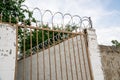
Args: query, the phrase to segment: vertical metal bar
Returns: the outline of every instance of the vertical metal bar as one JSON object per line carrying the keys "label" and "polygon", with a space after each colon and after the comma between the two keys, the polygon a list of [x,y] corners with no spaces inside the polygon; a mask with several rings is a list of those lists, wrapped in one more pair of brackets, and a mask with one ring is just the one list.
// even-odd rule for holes
{"label": "vertical metal bar", "polygon": [[[63,74],[62,69],[62,63],[61,59],[62,61],[61,51],[60,44],[60,40],[58,40],[59,44],[58,43],[59,49],[59,54],[60,60],[60,64],[61,76],[61,80],[63,80],[63,77],[62,72]],[[60,35],[60,33],[58,34]],[[61,36],[59,36],[59,37],[60,37]]]}
{"label": "vertical metal bar", "polygon": [[[82,80],[83,80],[82,70],[81,61],[80,54],[79,50],[80,52],[78,44],[78,39],[76,35],[77,46],[78,52],[79,65],[80,65],[81,76]],[[79,35],[80,35],[80,34],[79,33]]]}
{"label": "vertical metal bar", "polygon": [[30,80],[32,80],[32,30],[30,28]]}
{"label": "vertical metal bar", "polygon": [[57,71],[56,58],[55,47],[55,43],[54,34],[54,30],[53,32],[53,40],[54,52],[54,58],[55,64],[55,68],[56,80],[57,80]]}
{"label": "vertical metal bar", "polygon": [[88,80],[86,68],[85,59],[84,53],[85,54],[83,49],[83,45],[82,36],[80,35],[81,44],[83,57],[83,61],[85,69],[86,79]]}
{"label": "vertical metal bar", "polygon": [[76,59],[75,52],[74,42],[73,38],[74,36],[74,32],[72,35],[72,41],[73,49],[73,53],[75,65],[76,70],[75,68],[76,72],[77,80],[78,80],[78,76],[77,69]]}
{"label": "vertical metal bar", "polygon": [[70,60],[71,72],[71,74],[72,80],[74,80],[73,78],[73,74],[72,63],[71,58],[70,47],[70,43],[68,38],[68,48]]}
{"label": "vertical metal bar", "polygon": [[49,60],[49,64],[50,68],[49,66],[50,72],[50,80],[52,80],[51,73],[51,63],[50,50],[50,43],[49,34],[50,34],[48,30],[48,50]]}
{"label": "vertical metal bar", "polygon": [[9,23],[11,23],[11,15],[9,15]]}
{"label": "vertical metal bar", "polygon": [[[68,76],[67,65],[66,52],[65,43],[65,39],[63,39],[64,41],[63,40],[64,52],[65,61],[66,71],[66,76],[67,80],[68,80]],[[64,33],[63,31],[63,35],[64,37]]]}
{"label": "vertical metal bar", "polygon": [[44,80],[45,80],[45,60],[44,56],[45,58],[44,51],[44,30],[42,30],[42,40],[43,46],[42,44],[43,50],[43,68]]}
{"label": "vertical metal bar", "polygon": [[87,38],[87,34],[85,34],[84,37],[85,44],[87,56],[88,62],[90,73],[91,80],[94,80],[92,69],[92,67],[90,57],[88,49],[88,47],[87,42],[88,44]]}
{"label": "vertical metal bar", "polygon": [[[25,35],[26,25],[24,28],[23,37],[24,35],[23,40],[23,57],[22,55],[23,59],[23,69],[22,76],[22,80],[25,80],[25,59],[26,55],[25,50]],[[24,22],[25,24],[25,19]],[[22,29],[21,27],[20,29]]]}
{"label": "vertical metal bar", "polygon": [[16,56],[15,65],[15,69],[14,80],[17,80],[17,72],[18,64],[17,60],[18,56],[18,26],[16,24]]}
{"label": "vertical metal bar", "polygon": [[2,11],[1,13],[0,16],[1,14],[0,19],[1,24],[2,22]]}
{"label": "vertical metal bar", "polygon": [[23,32],[24,37],[23,38],[23,72],[22,77],[23,75],[23,80],[25,80],[25,59],[26,55],[25,50],[25,39],[26,35],[25,37],[26,25],[24,28],[24,34]]}
{"label": "vertical metal bar", "polygon": [[37,50],[37,80],[39,80],[39,61],[38,48],[38,30],[36,28],[36,38]]}

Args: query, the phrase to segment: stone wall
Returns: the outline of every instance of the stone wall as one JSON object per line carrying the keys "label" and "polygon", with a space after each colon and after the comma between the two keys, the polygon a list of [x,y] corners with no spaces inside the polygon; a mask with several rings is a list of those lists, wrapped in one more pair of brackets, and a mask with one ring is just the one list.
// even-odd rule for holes
{"label": "stone wall", "polygon": [[104,76],[105,80],[120,80],[120,48],[117,48],[113,46],[106,46],[100,45],[99,48],[100,48],[101,56],[102,67],[104,74]]}

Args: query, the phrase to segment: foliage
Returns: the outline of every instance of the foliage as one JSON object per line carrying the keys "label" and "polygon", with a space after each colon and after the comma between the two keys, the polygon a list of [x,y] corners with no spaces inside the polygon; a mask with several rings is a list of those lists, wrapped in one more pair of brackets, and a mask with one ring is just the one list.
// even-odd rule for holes
{"label": "foliage", "polygon": [[[17,23],[17,19],[16,18],[20,19],[19,20],[19,22],[24,22],[28,25],[30,25],[30,19],[33,20],[35,19],[32,17],[32,12],[26,9],[23,9],[22,7],[22,3],[26,0],[0,0],[0,14],[2,14],[2,21],[5,22]],[[28,14],[28,18],[25,17],[25,13]]]}
{"label": "foliage", "polygon": [[120,42],[117,41],[117,40],[113,40],[111,41],[114,46],[119,47],[120,47]]}
{"label": "foliage", "polygon": [[[17,24],[16,23],[20,22],[24,24],[25,25],[31,25],[30,19],[32,22],[36,22],[35,18],[31,16],[34,14],[30,11],[26,9],[23,9],[22,7],[22,3],[26,0],[0,0],[0,14],[2,14],[2,21],[5,22],[9,22],[13,23]],[[30,29],[27,28],[27,29],[19,27],[18,28],[18,34],[19,52],[22,53],[23,53],[24,49],[26,50],[24,51],[26,51],[30,49],[30,42],[31,44],[30,37]],[[42,37],[43,37],[42,34],[42,30],[37,30],[39,31],[35,30],[36,29],[32,30],[31,29],[32,35],[32,47],[36,46],[37,45],[36,41],[37,43],[36,38],[36,33],[38,32],[38,43],[42,43],[43,42]],[[65,29],[65,30],[69,31],[73,31],[75,28],[75,26],[72,27],[72,29],[70,25],[67,25]],[[53,33],[54,35],[54,36],[58,34],[59,33],[55,32],[54,33],[51,31],[49,31],[49,38],[53,38]],[[48,31],[44,30],[44,41],[48,39]],[[42,25],[43,28],[51,28],[47,25]],[[62,28],[54,27],[54,29],[60,30]],[[29,14],[28,15],[28,17],[27,19],[25,13]],[[20,20],[17,22],[17,21],[16,17],[17,18]],[[25,47],[24,46],[25,43]]]}
{"label": "foliage", "polygon": [[77,29],[78,27],[76,25],[72,25],[72,26],[68,24],[68,25],[65,26],[65,30],[68,31],[72,32],[73,31]]}

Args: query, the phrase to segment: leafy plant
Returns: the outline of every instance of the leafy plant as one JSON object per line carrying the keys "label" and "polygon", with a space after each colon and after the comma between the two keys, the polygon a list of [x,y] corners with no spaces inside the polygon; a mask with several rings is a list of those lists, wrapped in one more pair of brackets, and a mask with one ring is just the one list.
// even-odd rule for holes
{"label": "leafy plant", "polygon": [[117,40],[113,40],[111,41],[114,46],[119,47],[120,47],[120,42],[117,41]]}

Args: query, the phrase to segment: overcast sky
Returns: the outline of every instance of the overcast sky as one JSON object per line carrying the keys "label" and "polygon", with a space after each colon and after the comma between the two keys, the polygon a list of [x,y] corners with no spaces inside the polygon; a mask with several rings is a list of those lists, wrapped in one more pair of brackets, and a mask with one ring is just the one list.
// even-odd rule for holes
{"label": "overcast sky", "polygon": [[93,26],[96,30],[98,41],[99,44],[109,45],[111,44],[111,40],[115,40],[113,39],[120,41],[120,0],[26,0],[24,4],[28,6],[30,8],[38,7],[39,8],[43,10],[49,9],[50,10],[54,12],[58,12],[57,11],[64,13],[69,13],[73,15],[77,15],[76,14],[82,17],[85,16],[91,17],[93,22]]}

